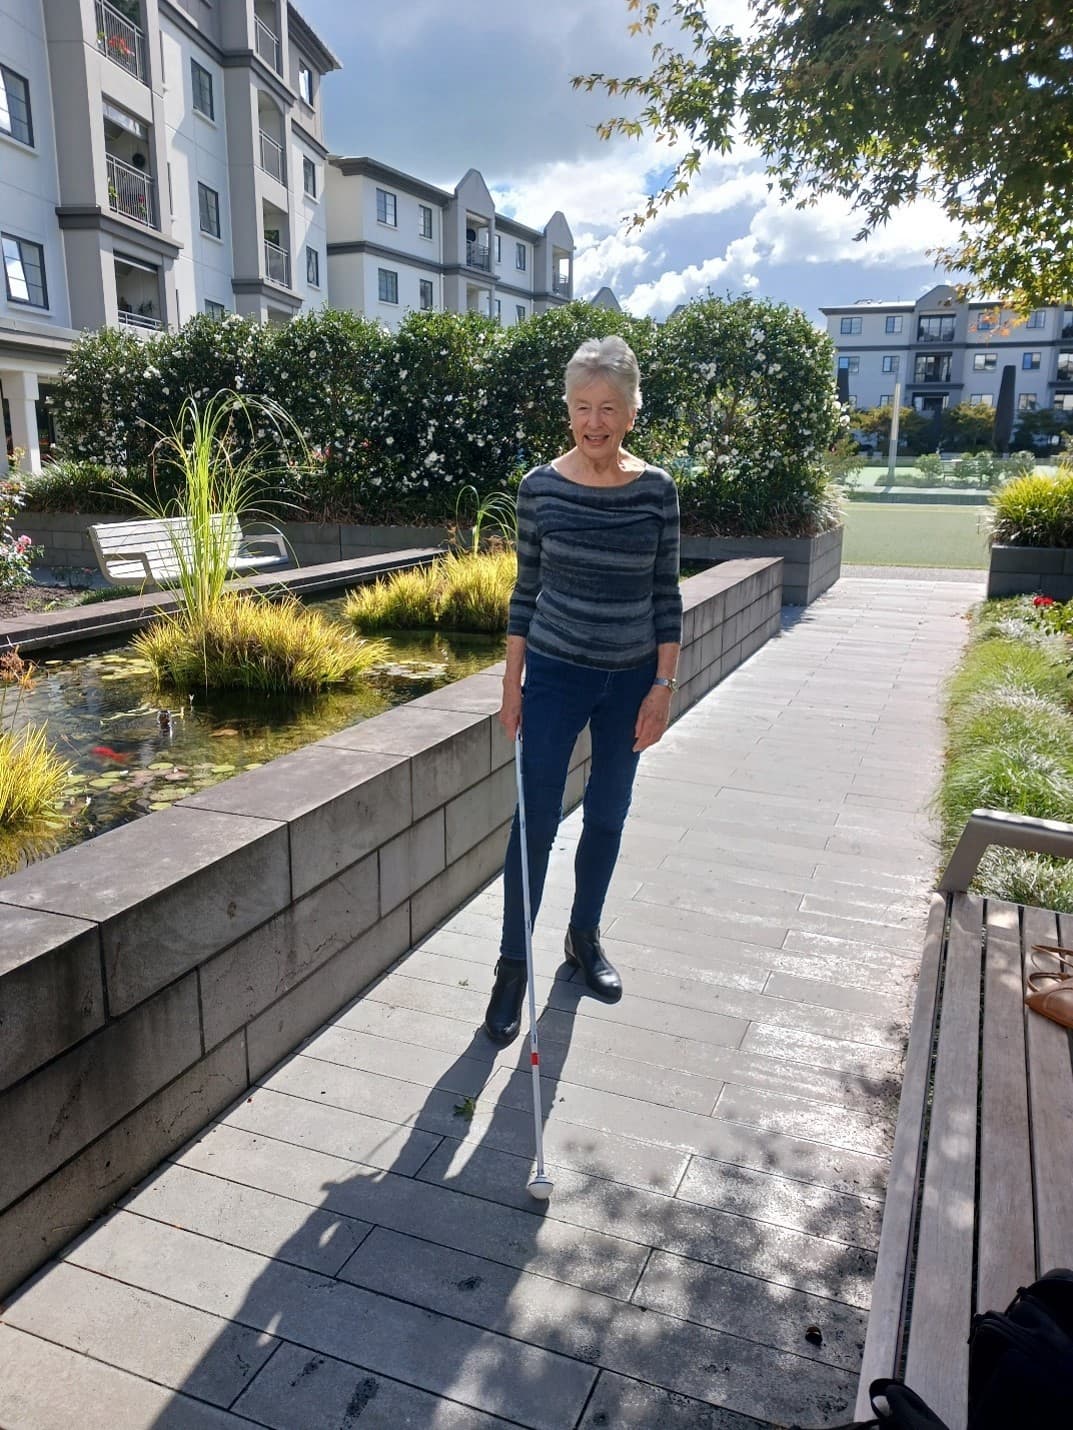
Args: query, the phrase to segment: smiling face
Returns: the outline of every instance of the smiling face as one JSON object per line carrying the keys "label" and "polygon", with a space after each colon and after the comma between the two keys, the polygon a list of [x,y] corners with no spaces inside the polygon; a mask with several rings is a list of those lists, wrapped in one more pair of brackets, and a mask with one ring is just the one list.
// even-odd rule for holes
{"label": "smiling face", "polygon": [[588,383],[575,387],[568,398],[568,408],[571,431],[578,450],[584,455],[594,460],[616,457],[627,433],[633,428],[637,410],[629,405],[619,388],[606,379],[595,379]]}

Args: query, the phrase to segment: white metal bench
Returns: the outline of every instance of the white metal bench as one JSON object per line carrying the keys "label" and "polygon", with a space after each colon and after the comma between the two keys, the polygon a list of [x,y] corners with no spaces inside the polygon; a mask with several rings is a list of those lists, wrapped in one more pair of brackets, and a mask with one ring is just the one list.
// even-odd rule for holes
{"label": "white metal bench", "polygon": [[[178,584],[184,560],[189,560],[192,548],[189,524],[184,516],[93,524],[88,529],[102,574],[112,585],[136,585],[144,587],[170,587]],[[279,533],[245,535],[235,519],[230,537],[229,568],[237,576],[288,564],[289,556],[284,539]],[[223,515],[212,517],[215,530],[224,538]],[[250,548],[263,546],[275,548],[271,554],[254,554]]]}

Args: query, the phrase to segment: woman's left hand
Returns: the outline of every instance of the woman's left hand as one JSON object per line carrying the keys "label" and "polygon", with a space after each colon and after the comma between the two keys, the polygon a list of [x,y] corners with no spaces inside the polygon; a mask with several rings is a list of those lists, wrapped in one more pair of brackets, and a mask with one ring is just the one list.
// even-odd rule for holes
{"label": "woman's left hand", "polygon": [[635,726],[635,741],[632,751],[639,752],[657,743],[662,737],[668,727],[672,695],[669,688],[662,686],[653,686],[641,704]]}

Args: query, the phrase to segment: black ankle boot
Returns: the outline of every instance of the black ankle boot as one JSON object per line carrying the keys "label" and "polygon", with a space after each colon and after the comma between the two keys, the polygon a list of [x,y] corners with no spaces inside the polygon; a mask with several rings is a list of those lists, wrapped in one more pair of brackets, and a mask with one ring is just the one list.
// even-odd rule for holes
{"label": "black ankle boot", "polygon": [[485,1017],[484,1028],[491,1041],[500,1046],[505,1046],[515,1039],[520,1029],[521,1011],[527,985],[526,961],[519,959],[499,958],[495,970],[496,976]]}
{"label": "black ankle boot", "polygon": [[612,1002],[618,1001],[622,995],[622,984],[620,976],[604,955],[599,936],[599,929],[580,930],[572,925],[568,929],[565,941],[565,953],[567,961],[582,968],[586,983],[590,990],[607,1001]]}

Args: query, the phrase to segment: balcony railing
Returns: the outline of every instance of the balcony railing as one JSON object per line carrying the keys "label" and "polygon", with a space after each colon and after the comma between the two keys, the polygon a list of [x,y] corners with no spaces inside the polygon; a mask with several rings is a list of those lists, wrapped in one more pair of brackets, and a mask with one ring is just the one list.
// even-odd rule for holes
{"label": "balcony railing", "polygon": [[146,78],[145,47],[144,35],[141,29],[105,0],[95,0],[98,48],[118,65],[144,82]]}
{"label": "balcony railing", "polygon": [[285,185],[285,169],[284,150],[279,143],[264,131],[260,129],[260,168]]}
{"label": "balcony railing", "polygon": [[939,331],[934,332],[924,329],[919,329],[916,340],[918,344],[931,343],[951,343],[954,338],[954,329],[950,327]]}
{"label": "balcony railing", "polygon": [[159,228],[157,213],[155,186],[152,177],[109,154],[107,158],[108,192],[110,206],[113,211],[151,228]]}
{"label": "balcony railing", "polygon": [[159,330],[162,326],[162,321],[157,318],[130,311],[120,310],[118,314],[118,321],[120,325],[143,330]]}
{"label": "balcony railing", "polygon": [[269,240],[264,240],[266,275],[268,280],[285,287],[290,287],[290,257],[286,250]]}
{"label": "balcony railing", "polygon": [[568,276],[562,275],[556,275],[553,279],[553,290],[555,294],[569,298],[570,290],[570,281]]}
{"label": "balcony railing", "polygon": [[466,260],[468,266],[486,271],[491,271],[491,255],[489,246],[473,241],[467,241],[466,252]]}
{"label": "balcony railing", "polygon": [[281,73],[280,42],[279,37],[260,18],[255,18],[255,33],[256,53],[277,73]]}

